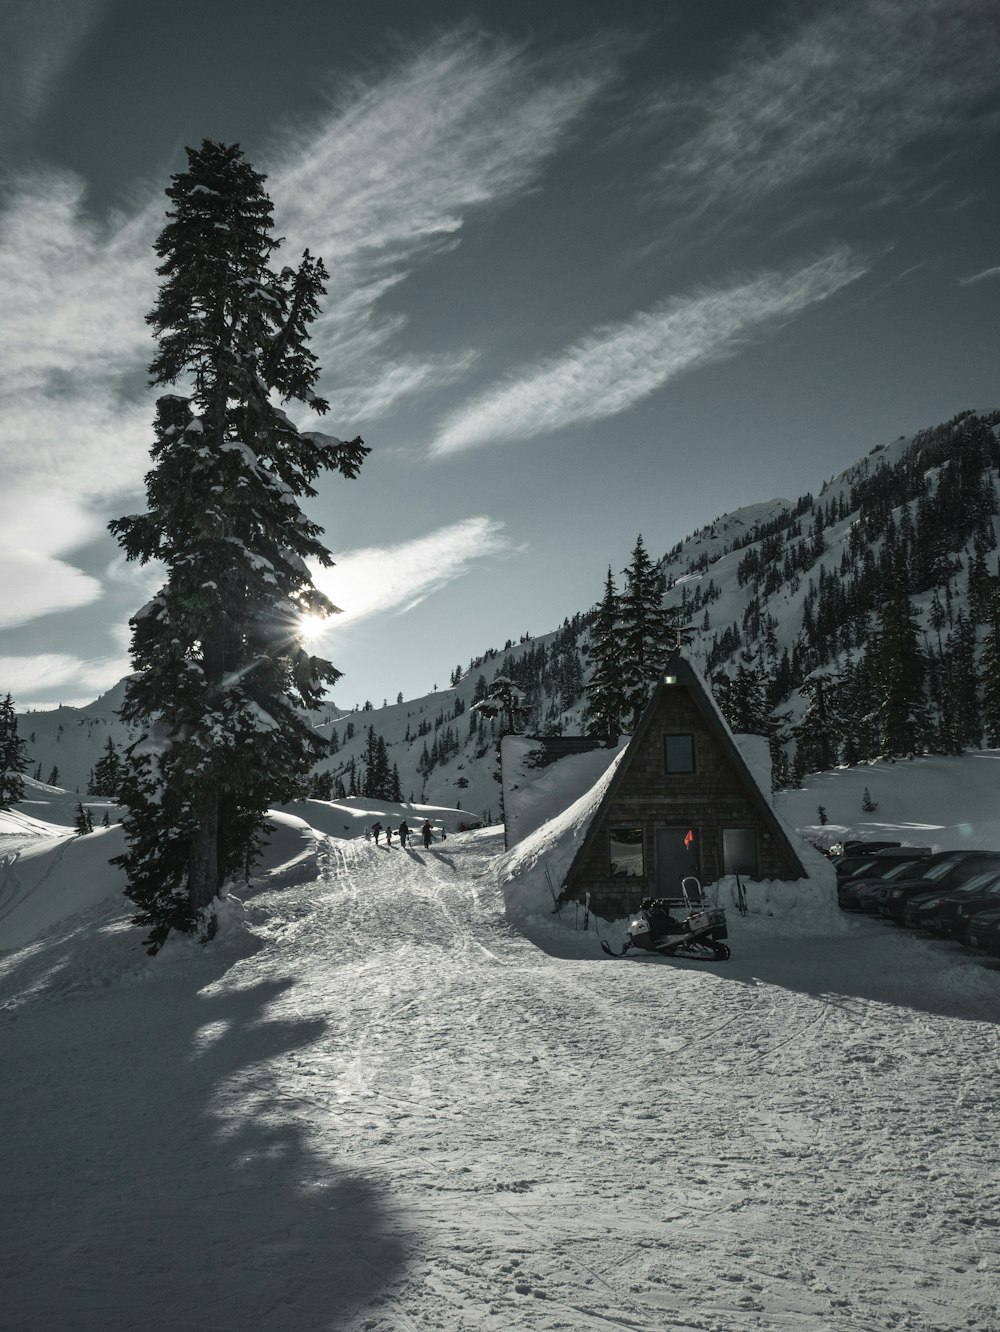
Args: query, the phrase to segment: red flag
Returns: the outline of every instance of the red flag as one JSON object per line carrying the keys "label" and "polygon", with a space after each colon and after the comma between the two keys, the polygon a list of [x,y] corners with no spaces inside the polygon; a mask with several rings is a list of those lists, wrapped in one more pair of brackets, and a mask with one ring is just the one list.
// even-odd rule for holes
{"label": "red flag", "polygon": [[689,850],[694,841],[694,836],[693,831],[689,829],[683,841],[685,848]]}

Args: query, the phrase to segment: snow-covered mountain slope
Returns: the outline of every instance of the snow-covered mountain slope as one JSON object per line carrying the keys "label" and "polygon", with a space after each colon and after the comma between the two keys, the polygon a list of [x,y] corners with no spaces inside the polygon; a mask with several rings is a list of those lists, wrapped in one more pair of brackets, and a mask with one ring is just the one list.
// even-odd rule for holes
{"label": "snow-covered mountain slope", "polygon": [[[997,534],[1000,530],[1000,412],[963,413],[948,423],[878,447],[823,485],[817,495],[755,503],[716,518],[670,549],[659,563],[667,582],[666,600],[694,630],[690,654],[710,678],[720,670],[733,675],[745,656],[769,680],[769,707],[787,711],[789,726],[800,720],[807,702],[799,688],[818,672],[835,673],[862,658],[876,629],[879,611],[901,569],[910,586],[909,602],[927,644],[941,654],[935,685],[944,690],[952,677],[945,661],[952,631],[971,622],[980,653],[986,630],[982,600],[983,579],[995,573]],[[489,822],[501,816],[496,770],[495,725],[477,720],[470,710],[499,672],[510,676],[531,704],[528,732],[571,733],[583,725],[590,611],[581,611],[553,632],[507,644],[449,672],[450,686],[418,698],[344,713],[331,704],[317,729],[337,747],[319,769],[350,793],[352,763],[356,790],[363,790],[369,730],[384,743],[389,769],[396,767],[403,799],[462,808]],[[90,706],[23,715],[19,724],[33,769],[44,781],[58,768],[58,785],[86,795],[88,776],[109,736],[120,746],[128,739],[116,712],[121,700],[122,684]],[[947,714],[950,700],[944,695],[934,705]]]}

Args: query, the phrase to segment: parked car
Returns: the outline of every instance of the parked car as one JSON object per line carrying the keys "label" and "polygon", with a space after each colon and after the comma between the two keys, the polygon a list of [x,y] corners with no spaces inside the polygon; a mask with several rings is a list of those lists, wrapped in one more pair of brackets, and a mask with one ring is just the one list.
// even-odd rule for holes
{"label": "parked car", "polygon": [[869,871],[862,872],[838,883],[838,901],[843,909],[875,912],[877,908],[875,896],[884,882],[890,882],[902,877],[911,877],[929,862],[930,857],[899,860],[891,858],[875,858]]}
{"label": "parked car", "polygon": [[965,941],[968,946],[1000,957],[1000,909],[991,909],[971,917],[966,928]]}
{"label": "parked car", "polygon": [[897,841],[868,841],[861,839],[855,839],[833,845],[830,849],[831,856],[847,857],[856,855],[867,856],[881,850],[901,848],[902,844]]}
{"label": "parked car", "polygon": [[943,853],[931,858],[922,872],[907,878],[900,877],[881,885],[876,908],[879,913],[901,922],[906,904],[912,898],[932,890],[951,891],[986,869],[1000,870],[1000,853],[982,850],[971,850]]}
{"label": "parked car", "polygon": [[860,853],[843,856],[834,860],[834,864],[838,879],[853,876],[864,877],[863,872],[870,867],[874,867],[876,875],[883,872],[882,867],[888,864],[892,864],[904,859],[910,860],[928,857],[931,853],[931,847],[901,847],[886,848],[870,853]]}
{"label": "parked car", "polygon": [[903,923],[909,927],[925,929],[941,935],[962,937],[969,917],[994,905],[1000,907],[1000,870],[990,869],[976,874],[957,888],[944,892],[937,890],[915,896],[906,903],[903,912]]}

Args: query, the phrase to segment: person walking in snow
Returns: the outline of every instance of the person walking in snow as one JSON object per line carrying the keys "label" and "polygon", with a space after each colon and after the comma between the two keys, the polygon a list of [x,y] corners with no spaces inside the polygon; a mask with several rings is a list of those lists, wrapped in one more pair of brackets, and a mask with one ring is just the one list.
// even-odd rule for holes
{"label": "person walking in snow", "polygon": [[404,819],[399,826],[399,837],[401,845],[405,850],[409,833],[408,826]]}
{"label": "person walking in snow", "polygon": [[382,826],[380,822],[377,822],[372,825],[372,831],[376,845],[379,845],[379,837],[382,830]]}
{"label": "person walking in snow", "polygon": [[386,839],[386,844],[391,847],[392,830],[391,826],[387,825],[385,829]]}
{"label": "person walking in snow", "polygon": [[431,825],[429,820],[425,820],[422,829],[423,842],[425,849],[430,847],[431,842]]}

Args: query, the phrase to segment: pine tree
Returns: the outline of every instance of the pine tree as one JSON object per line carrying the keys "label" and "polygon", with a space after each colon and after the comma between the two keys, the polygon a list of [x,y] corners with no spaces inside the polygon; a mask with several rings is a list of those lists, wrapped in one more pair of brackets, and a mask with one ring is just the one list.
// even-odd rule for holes
{"label": "pine tree", "polygon": [[307,654],[300,638],[304,617],[329,614],[336,608],[314,587],[305,560],[331,564],[318,527],[304,516],[297,500],[316,494],[310,483],[327,468],[355,477],[368,451],[359,438],[347,444],[318,433],[300,433],[274,400],[303,402],[320,414],[328,405],[313,392],[319,372],[307,344],[326,273],[306,250],[297,269],[272,270],[271,201],[238,146],[205,141],[168,187],[169,219],[155,244],[162,284],[149,319],[159,345],[150,370],[153,385],[191,384],[191,398],[170,394],[158,400],[151,470],[146,477],[147,511],[109,524],[129,559],[162,561],[168,581],[154,599],[133,617],[133,668],[121,716],[141,732],[129,751],[121,793],[128,850],[121,857],[138,923],[149,927],[149,952],[158,950],[171,927],[191,932],[226,877],[248,869],[259,849],[269,803],[298,797],[323,746],[305,720],[340,674],[328,661]]}
{"label": "pine tree", "polygon": [[[979,702],[976,663],[976,630],[971,620],[960,610],[955,619],[955,625],[948,642],[948,681],[958,740],[962,747],[979,747],[982,740],[982,716]],[[988,612],[984,609],[984,618]]]}
{"label": "pine tree", "polygon": [[888,756],[907,755],[920,750],[928,734],[929,722],[924,694],[926,663],[919,641],[917,623],[905,591],[897,586],[896,592],[882,607],[879,626],[874,635],[869,653],[875,684],[875,696],[881,752]]}
{"label": "pine tree", "polygon": [[74,824],[77,835],[82,836],[90,834],[94,831],[93,826],[92,817],[88,809],[83,806],[82,802],[78,802],[75,813],[75,819]]}
{"label": "pine tree", "polygon": [[105,797],[116,798],[121,780],[123,767],[121,758],[111,737],[109,736],[102,756],[94,766],[90,788],[93,794]]}
{"label": "pine tree", "polygon": [[333,774],[328,771],[315,771],[310,775],[308,794],[311,799],[330,801],[333,797]]}
{"label": "pine tree", "polygon": [[586,714],[586,729],[588,734],[618,735],[622,728],[625,704],[621,675],[621,644],[618,631],[618,600],[610,565],[607,574],[604,597],[598,607],[591,632],[591,643],[587,655],[593,666],[591,679],[587,687],[588,699]]}
{"label": "pine tree", "polygon": [[837,725],[830,703],[831,685],[830,676],[817,671],[802,683],[801,692],[808,701],[801,719],[794,729],[798,749],[802,756],[807,771],[825,771],[834,767],[837,761]]}
{"label": "pine tree", "polygon": [[0,704],[0,809],[9,810],[11,806],[24,798],[24,784],[22,774],[27,771],[29,765],[26,755],[26,742],[18,737],[18,725],[12,697],[9,691]]}
{"label": "pine tree", "polygon": [[632,560],[626,571],[626,587],[619,600],[622,687],[625,699],[625,721],[634,728],[647,702],[651,685],[661,673],[675,645],[672,629],[672,618],[663,605],[665,583],[663,575],[648,556],[640,533],[632,554]]}
{"label": "pine tree", "polygon": [[59,787],[59,772],[58,767],[54,765],[50,773],[46,784],[55,787]]}
{"label": "pine tree", "polygon": [[498,674],[490,685],[487,697],[472,706],[471,710],[492,721],[502,717],[501,736],[519,731],[523,724],[523,719],[528,710],[525,705],[524,692],[511,681],[508,677]]}
{"label": "pine tree", "polygon": [[988,633],[980,659],[979,676],[982,687],[982,718],[985,730],[986,743],[991,747],[1000,747],[1000,578],[992,581],[988,604]]}

